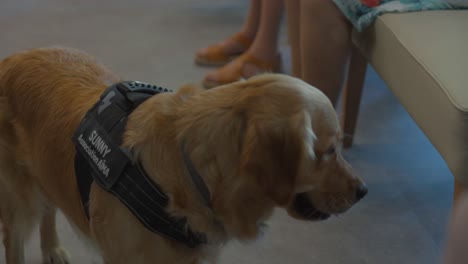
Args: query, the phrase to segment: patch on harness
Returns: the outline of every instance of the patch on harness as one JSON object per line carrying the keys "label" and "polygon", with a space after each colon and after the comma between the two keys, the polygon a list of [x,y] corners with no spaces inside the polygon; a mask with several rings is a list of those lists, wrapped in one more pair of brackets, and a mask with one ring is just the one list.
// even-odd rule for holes
{"label": "patch on harness", "polygon": [[111,188],[123,173],[129,161],[129,159],[120,148],[120,147],[115,144],[92,115],[88,115],[78,130],[74,139],[77,149],[83,156],[92,168],[101,184],[107,189]]}

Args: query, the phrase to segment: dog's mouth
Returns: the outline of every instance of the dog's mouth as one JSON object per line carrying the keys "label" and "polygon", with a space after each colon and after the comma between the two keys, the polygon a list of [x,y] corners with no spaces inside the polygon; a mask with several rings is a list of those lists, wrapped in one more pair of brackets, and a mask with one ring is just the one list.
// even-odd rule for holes
{"label": "dog's mouth", "polygon": [[328,219],[331,215],[320,211],[316,209],[310,201],[306,194],[307,193],[300,193],[295,196],[293,203],[293,207],[295,212],[301,217],[307,220],[315,221]]}

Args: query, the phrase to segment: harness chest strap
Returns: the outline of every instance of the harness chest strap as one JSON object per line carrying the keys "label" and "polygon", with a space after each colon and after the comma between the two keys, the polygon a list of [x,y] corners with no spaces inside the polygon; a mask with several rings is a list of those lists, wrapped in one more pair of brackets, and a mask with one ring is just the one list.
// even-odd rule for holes
{"label": "harness chest strap", "polygon": [[[91,185],[94,182],[117,197],[141,221],[143,225],[151,231],[167,238],[181,242],[190,247],[195,247],[206,242],[206,236],[192,232],[186,225],[186,220],[172,217],[166,211],[169,199],[151,179],[137,162],[133,161],[128,150],[121,147],[122,137],[128,116],[139,105],[152,96],[162,92],[172,92],[167,89],[139,82],[122,82],[113,85],[106,89],[99,100],[88,112],[73,136],[73,141],[76,147],[75,166],[75,171],[82,202],[87,216],[89,219],[89,197]],[[202,188],[201,194],[204,199],[209,199],[209,192],[198,173],[193,180],[197,188]],[[190,174],[192,173],[193,168],[189,168]]]}

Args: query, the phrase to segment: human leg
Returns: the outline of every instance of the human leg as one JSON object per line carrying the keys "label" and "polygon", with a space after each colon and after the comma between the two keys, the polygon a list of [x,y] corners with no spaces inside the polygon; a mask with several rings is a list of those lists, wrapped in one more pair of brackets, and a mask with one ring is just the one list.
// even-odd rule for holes
{"label": "human leg", "polygon": [[300,78],[323,91],[327,95],[335,106],[345,77],[345,70],[350,48],[351,25],[342,14],[332,1],[326,0],[300,0],[300,24],[299,35],[301,62],[301,71]]}
{"label": "human leg", "polygon": [[287,13],[288,35],[289,42],[291,53],[292,71],[292,75],[296,77],[301,77],[301,58],[299,37],[300,37],[299,31],[300,27],[299,25],[300,19],[300,0],[285,0],[286,11]]}
{"label": "human leg", "polygon": [[261,13],[261,0],[251,0],[248,13],[243,25],[240,31],[234,34],[223,41],[201,49],[196,52],[195,60],[197,64],[205,66],[221,66],[227,63],[247,50],[252,45],[252,41],[255,37],[259,27]]}
{"label": "human leg", "polygon": [[250,48],[241,56],[220,68],[207,74],[204,80],[204,85],[208,88],[236,81],[242,78],[247,78],[259,73],[267,71],[276,72],[280,70],[281,57],[278,53],[278,40],[279,30],[283,9],[283,0],[262,0],[260,5],[261,7],[259,28],[255,38]]}

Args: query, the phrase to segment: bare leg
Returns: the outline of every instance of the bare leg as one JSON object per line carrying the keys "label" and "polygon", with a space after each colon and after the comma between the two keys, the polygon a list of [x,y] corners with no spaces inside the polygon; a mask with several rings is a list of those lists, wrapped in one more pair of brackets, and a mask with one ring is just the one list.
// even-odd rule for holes
{"label": "bare leg", "polygon": [[305,81],[321,90],[327,95],[335,106],[344,80],[346,64],[350,49],[350,45],[351,25],[342,14],[332,1],[326,0],[301,0],[300,13],[300,46],[302,78]]}
{"label": "bare leg", "polygon": [[300,44],[299,40],[300,40],[299,30],[300,28],[300,0],[286,0],[287,21],[288,25],[288,34],[292,60],[292,75],[296,77],[301,77],[301,61]]}
{"label": "bare leg", "polygon": [[43,263],[57,264],[61,264],[70,263],[68,253],[64,249],[60,247],[60,244],[56,229],[56,209],[49,209],[43,216],[40,228],[41,246],[42,253],[43,257]]}
{"label": "bare leg", "polygon": [[283,12],[283,0],[262,0],[262,2],[259,29],[252,45],[249,49],[248,52],[254,55],[255,57],[264,61],[268,61],[273,62],[277,54],[278,48],[278,40],[279,30],[281,19]]}
{"label": "bare leg", "polygon": [[262,0],[260,6],[261,6],[259,27],[253,43],[246,52],[263,63],[253,63],[241,57],[234,60],[222,67],[205,75],[205,82],[222,84],[236,81],[242,77],[248,77],[264,71],[278,70],[280,62],[280,58],[278,52],[278,42],[279,28],[283,11],[283,0]]}
{"label": "bare leg", "polygon": [[[244,52],[249,48],[250,44],[255,37],[257,33],[259,27],[261,14],[261,0],[251,0],[249,10],[246,18],[240,32],[242,36],[242,41],[239,42],[239,39],[235,37],[230,37],[225,40],[221,42],[207,47],[202,49],[198,50],[196,54],[196,60],[199,64],[204,65],[209,65],[209,63],[203,63],[204,60],[210,60],[211,57],[217,55],[210,55],[210,53],[217,53],[221,52],[224,54],[236,54]],[[210,66],[217,65],[222,65],[227,62],[222,62],[217,63],[215,62]]]}
{"label": "bare leg", "polygon": [[246,18],[242,27],[241,32],[247,37],[254,39],[258,30],[260,22],[261,10],[261,0],[251,0],[249,9],[248,14]]}

